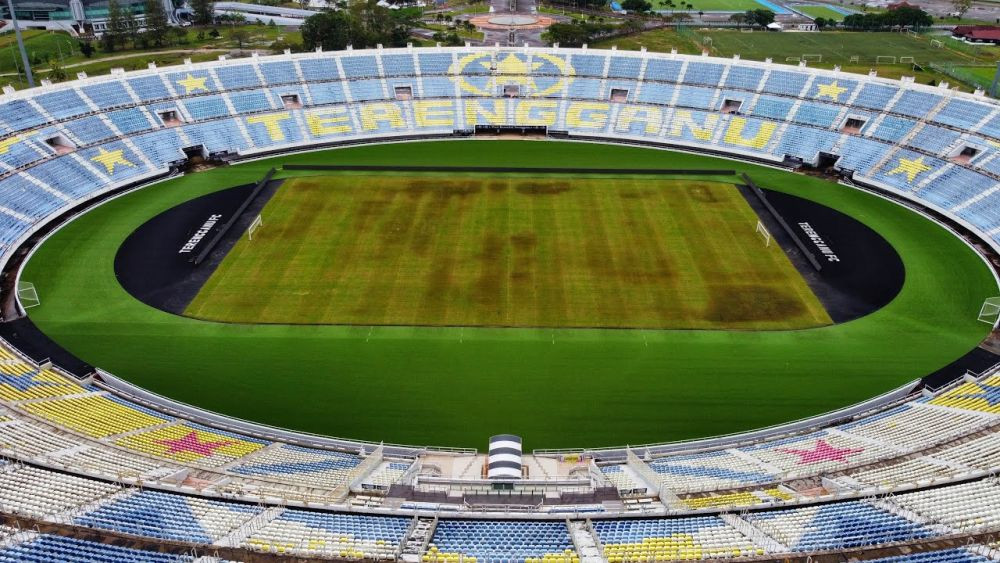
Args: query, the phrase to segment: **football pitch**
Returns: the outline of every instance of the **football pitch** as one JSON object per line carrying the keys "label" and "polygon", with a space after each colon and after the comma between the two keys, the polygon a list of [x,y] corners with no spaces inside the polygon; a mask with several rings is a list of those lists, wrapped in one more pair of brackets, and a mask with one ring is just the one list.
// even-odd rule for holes
{"label": "football pitch", "polygon": [[[218,412],[273,425],[343,437],[410,444],[484,447],[487,436],[507,432],[524,435],[526,448],[622,445],[692,438],[762,427],[824,412],[864,400],[936,370],[974,348],[990,329],[975,319],[984,299],[998,292],[989,269],[965,243],[926,218],[873,195],[819,179],[762,166],[685,153],[591,143],[473,140],[382,144],[275,157],[174,178],[110,200],[65,225],[39,247],[25,267],[23,279],[36,285],[42,304],[29,310],[31,320],[56,342],[88,362],[154,392]],[[114,270],[115,257],[127,237],[149,221],[185,202],[238,185],[256,183],[268,169],[286,164],[415,165],[511,167],[549,167],[587,168],[597,163],[622,169],[734,169],[748,174],[761,187],[802,197],[855,217],[876,231],[899,253],[907,272],[901,293],[878,311],[849,322],[800,330],[681,330],[250,324],[211,322],[168,313],[140,302],[122,288]],[[279,225],[266,218],[255,242],[280,235]],[[280,179],[305,178],[316,173],[281,171]]]}
{"label": "football pitch", "polygon": [[[712,31],[701,35],[703,40],[710,39],[708,43],[714,55],[725,56],[740,54],[742,58],[757,60],[771,58],[776,62],[785,62],[787,57],[801,57],[805,55],[822,55],[824,64],[849,64],[855,56],[858,62],[872,64],[879,62],[879,57],[896,57],[897,63],[901,57],[912,57],[916,63],[925,64],[929,62],[971,62],[977,59],[976,55],[947,48],[938,48],[931,44],[931,38],[926,36],[912,36],[899,33],[883,32],[852,32],[826,31],[819,33],[768,33],[764,32],[744,33],[733,31]],[[880,59],[885,63],[889,59]]]}
{"label": "football pitch", "polygon": [[579,328],[800,329],[832,323],[825,310],[778,244],[768,245],[756,234],[757,216],[735,185],[713,181],[649,178],[514,177],[498,175],[432,177],[375,175],[310,176],[286,180],[261,213],[264,224],[252,241],[243,236],[190,305],[185,313],[200,319],[248,323]]}
{"label": "football pitch", "polygon": [[796,9],[814,18],[824,18],[828,20],[840,22],[844,19],[845,15],[827,6],[821,5],[809,5],[807,6],[797,6]]}
{"label": "football pitch", "polygon": [[[696,11],[742,12],[749,10],[764,8],[764,5],[753,0],[689,0],[692,6],[691,10]],[[688,2],[676,2],[672,5],[667,5],[664,0],[658,0],[655,4],[655,9],[668,10],[676,9],[679,6],[684,6]]]}
{"label": "football pitch", "polygon": [[[879,57],[896,57],[897,64],[901,57],[912,57],[918,65],[933,62],[958,64],[991,63],[1000,55],[1000,49],[989,47],[974,49],[959,46],[944,37],[936,37],[944,42],[941,48],[932,43],[935,36],[924,35],[914,36],[900,33],[825,31],[817,33],[794,33],[742,32],[735,30],[716,30],[679,33],[671,30],[653,30],[634,35],[597,42],[594,47],[608,48],[614,44],[623,49],[638,49],[642,46],[654,51],[668,51],[675,48],[680,52],[696,54],[707,48],[714,56],[730,57],[739,54],[743,59],[762,60],[770,58],[777,63],[793,62],[786,59],[798,59],[805,55],[822,55],[822,62],[811,61],[809,65],[827,68],[833,65],[847,66],[853,64],[874,65],[880,61]],[[912,65],[904,65],[909,72]],[[881,59],[882,64],[890,59]]]}

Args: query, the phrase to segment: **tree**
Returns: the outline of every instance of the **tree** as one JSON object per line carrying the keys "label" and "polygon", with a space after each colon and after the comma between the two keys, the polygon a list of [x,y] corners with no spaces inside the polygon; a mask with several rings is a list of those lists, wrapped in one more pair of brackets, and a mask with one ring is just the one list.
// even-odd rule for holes
{"label": "tree", "polygon": [[158,47],[163,46],[169,28],[167,15],[160,0],[146,0],[144,7],[146,33],[151,42]]}
{"label": "tree", "polygon": [[[181,27],[173,27],[169,29],[174,38],[177,44],[186,44],[188,34],[187,30]],[[202,34],[202,40],[204,37]]]}
{"label": "tree", "polygon": [[919,8],[904,6],[887,12],[883,14],[887,19],[890,26],[909,27],[916,29],[921,29],[929,27],[933,24],[933,17],[926,12]]}
{"label": "tree", "polygon": [[50,80],[57,81],[62,81],[68,79],[68,73],[64,68],[57,64],[53,64],[47,76]]}
{"label": "tree", "polygon": [[846,29],[857,31],[873,31],[910,28],[917,30],[928,27],[933,24],[933,19],[929,14],[918,8],[908,7],[901,7],[882,13],[852,14],[844,18],[843,25]]}
{"label": "tree", "polygon": [[827,20],[825,18],[819,17],[814,20],[814,24],[816,25],[817,29],[821,30],[825,28],[828,24]]}
{"label": "tree", "polygon": [[747,23],[747,17],[745,13],[736,13],[729,16],[729,21],[736,24],[738,29],[741,29],[743,25]]}
{"label": "tree", "polygon": [[93,44],[89,40],[79,41],[79,48],[81,53],[84,57],[89,59],[95,51]]}
{"label": "tree", "polygon": [[597,37],[610,34],[616,29],[614,25],[607,23],[595,23],[576,20],[570,23],[559,23],[551,25],[541,37],[551,44],[557,43],[563,46],[579,46],[591,42]]}
{"label": "tree", "polygon": [[774,12],[764,9],[757,9],[753,10],[748,10],[745,14],[747,24],[753,27],[764,27],[774,22],[775,16]]}
{"label": "tree", "polygon": [[120,45],[124,45],[125,37],[125,24],[124,13],[120,5],[117,0],[110,0],[108,4],[108,15],[107,26],[105,31],[101,38],[102,47],[105,52],[112,52]]}
{"label": "tree", "polygon": [[301,27],[304,48],[308,51],[314,50],[317,46],[325,50],[344,50],[351,40],[351,24],[349,20],[349,13],[345,11],[337,12],[321,12],[306,18]]}
{"label": "tree", "polygon": [[455,31],[450,32],[438,31],[433,34],[432,38],[436,41],[448,46],[458,46],[462,45],[462,41]]}
{"label": "tree", "polygon": [[621,4],[623,9],[629,12],[644,13],[650,11],[652,8],[652,4],[645,0],[624,0]]}
{"label": "tree", "polygon": [[250,39],[250,33],[246,29],[240,28],[236,28],[231,31],[229,35],[231,40],[237,42],[238,47],[241,51],[244,43]]}
{"label": "tree", "polygon": [[644,30],[644,24],[641,19],[631,18],[623,22],[619,27],[620,32],[626,35],[638,34]]}
{"label": "tree", "polygon": [[[416,24],[421,14],[419,8],[410,8],[391,10],[378,4],[378,0],[357,0],[345,9],[335,12],[320,12],[307,18],[301,28],[304,49],[311,50],[321,46],[324,50],[344,49],[348,44],[358,48],[371,47],[380,44],[395,47],[404,47],[410,35],[410,31]],[[452,41],[447,36],[444,41]]]}
{"label": "tree", "polygon": [[122,8],[123,18],[123,35],[122,46],[124,47],[126,41],[132,41],[134,45],[136,37],[138,33],[139,25],[132,5],[128,4]]}
{"label": "tree", "polygon": [[972,4],[972,0],[951,0],[952,6],[959,19],[963,18],[970,8]]}
{"label": "tree", "polygon": [[191,0],[191,6],[194,13],[194,23],[202,25],[209,25],[213,22],[214,12],[214,2],[211,0]]}
{"label": "tree", "polygon": [[573,47],[582,46],[590,41],[590,35],[587,29],[592,24],[586,23],[553,23],[543,34],[543,39],[552,44],[558,43],[561,46]]}

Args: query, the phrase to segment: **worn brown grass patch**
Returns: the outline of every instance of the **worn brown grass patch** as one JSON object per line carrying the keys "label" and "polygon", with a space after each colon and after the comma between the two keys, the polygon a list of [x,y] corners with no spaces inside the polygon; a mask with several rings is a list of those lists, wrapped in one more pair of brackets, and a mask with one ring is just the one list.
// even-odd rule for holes
{"label": "worn brown grass patch", "polygon": [[794,329],[831,323],[821,305],[778,246],[764,247],[753,233],[757,218],[734,186],[716,182],[646,178],[595,179],[488,177],[404,177],[344,175],[287,180],[262,213],[266,226],[253,241],[240,241],[186,311],[196,317],[238,322],[555,327]]}

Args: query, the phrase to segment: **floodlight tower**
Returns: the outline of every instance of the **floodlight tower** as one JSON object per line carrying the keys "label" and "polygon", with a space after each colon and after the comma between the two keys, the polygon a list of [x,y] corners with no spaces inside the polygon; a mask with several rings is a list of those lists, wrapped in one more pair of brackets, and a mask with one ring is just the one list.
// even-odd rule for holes
{"label": "floodlight tower", "polygon": [[11,21],[15,31],[16,39],[20,52],[28,84],[28,86],[32,88],[35,86],[33,78],[20,29],[16,17],[12,0],[7,0],[7,5],[10,12]]}

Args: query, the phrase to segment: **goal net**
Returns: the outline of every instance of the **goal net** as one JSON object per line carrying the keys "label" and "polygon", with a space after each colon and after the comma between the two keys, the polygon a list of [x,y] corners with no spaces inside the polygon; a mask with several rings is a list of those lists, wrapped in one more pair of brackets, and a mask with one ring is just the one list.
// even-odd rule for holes
{"label": "goal net", "polygon": [[916,59],[912,56],[901,56],[898,61],[902,64],[914,64]]}
{"label": "goal net", "polygon": [[262,219],[262,215],[257,215],[251,223],[247,230],[248,239],[252,241],[255,233],[263,226]]}
{"label": "goal net", "polygon": [[937,48],[943,48],[943,42],[939,40],[933,38],[930,42],[931,46]]}
{"label": "goal net", "polygon": [[765,244],[765,247],[769,247],[772,239],[772,237],[770,233],[761,221],[758,220],[756,225],[755,234],[763,240]]}
{"label": "goal net", "polygon": [[40,301],[35,287],[31,282],[18,281],[17,297],[23,309],[31,308],[40,305]]}
{"label": "goal net", "polygon": [[822,62],[822,54],[803,54],[801,58],[803,60],[811,62]]}
{"label": "goal net", "polygon": [[978,317],[979,321],[995,326],[997,325],[1000,320],[1000,297],[993,297],[985,300]]}
{"label": "goal net", "polygon": [[876,64],[895,64],[897,60],[897,56],[876,56]]}

